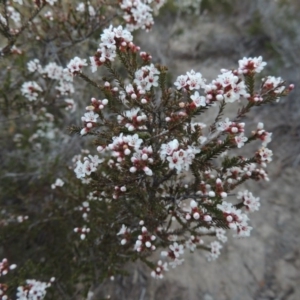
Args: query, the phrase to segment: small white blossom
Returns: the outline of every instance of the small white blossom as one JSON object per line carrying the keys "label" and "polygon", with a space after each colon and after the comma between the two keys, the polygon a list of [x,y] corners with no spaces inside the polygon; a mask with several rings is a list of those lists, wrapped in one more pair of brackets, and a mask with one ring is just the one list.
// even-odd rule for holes
{"label": "small white blossom", "polygon": [[67,68],[72,74],[76,74],[80,72],[83,67],[83,66],[87,66],[87,62],[86,59],[82,59],[78,57],[76,57],[72,59],[67,66]]}
{"label": "small white blossom", "polygon": [[259,73],[262,71],[267,64],[266,62],[263,62],[263,59],[260,55],[259,57],[249,58],[244,57],[242,60],[239,60],[239,71],[244,74]]}
{"label": "small white blossom", "polygon": [[39,93],[43,91],[41,87],[34,81],[29,81],[31,82],[26,82],[22,84],[21,90],[22,94],[30,101],[34,101],[38,99]]}
{"label": "small white blossom", "polygon": [[57,187],[61,187],[65,184],[64,183],[60,178],[57,178],[54,184],[51,185],[51,188],[54,189]]}

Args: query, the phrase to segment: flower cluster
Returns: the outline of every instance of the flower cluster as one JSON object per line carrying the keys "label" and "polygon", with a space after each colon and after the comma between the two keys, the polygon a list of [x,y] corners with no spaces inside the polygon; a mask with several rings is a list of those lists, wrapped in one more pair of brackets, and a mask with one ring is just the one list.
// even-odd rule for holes
{"label": "flower cluster", "polygon": [[80,178],[84,178],[84,177],[89,175],[97,170],[98,165],[102,163],[103,159],[100,159],[97,154],[93,156],[91,155],[86,156],[88,157],[84,157],[84,161],[82,163],[81,160],[77,160],[75,169],[76,177],[80,179]]}
{"label": "flower cluster", "polygon": [[218,102],[223,101],[227,103],[232,103],[236,101],[239,101],[242,97],[247,98],[251,97],[247,91],[245,83],[242,79],[238,77],[238,70],[230,71],[226,70],[222,70],[222,74],[218,75],[217,79],[213,80],[210,84],[206,84],[206,80],[202,78],[202,74],[193,70],[185,75],[180,75],[177,79],[174,84],[178,90],[187,90],[187,91],[203,89],[204,96],[201,96],[197,90],[190,97],[193,102],[194,107],[204,106]]}
{"label": "flower cluster", "polygon": [[207,215],[203,209],[198,207],[197,202],[194,200],[192,200],[190,204],[190,209],[186,215],[186,220],[196,220],[203,221],[209,223],[212,221],[212,217],[208,214]]}
{"label": "flower cluster", "polygon": [[5,210],[2,210],[1,213],[1,217],[0,226],[3,226],[1,227],[7,226],[11,224],[22,223],[25,221],[29,219],[30,218],[26,215],[18,215],[12,214]]}
{"label": "flower cluster", "polygon": [[6,293],[8,289],[8,286],[5,284],[0,283],[0,294],[1,300],[7,300],[9,299]]}
{"label": "flower cluster", "polygon": [[[262,79],[263,83],[263,87],[262,85],[263,91],[271,91],[273,95],[274,95],[278,96],[276,100],[278,102],[280,99],[279,95],[283,93],[285,90],[285,86],[283,85],[283,81],[281,77],[267,76],[269,77],[265,78]],[[293,85],[291,85],[290,88],[293,89]]]}
{"label": "flower cluster", "polygon": [[151,90],[151,88],[158,86],[158,81],[159,77],[158,76],[160,73],[158,69],[152,64],[145,66],[135,72],[134,86],[130,83],[131,84],[127,84],[124,90],[120,90],[119,95],[120,100],[125,104],[135,101],[139,100],[143,104],[147,104],[150,100],[148,96],[147,97],[147,92]]}
{"label": "flower cluster", "polygon": [[159,152],[161,160],[163,161],[167,160],[169,164],[169,169],[175,169],[178,173],[184,170],[188,171],[191,164],[196,154],[200,153],[201,150],[194,147],[188,145],[186,149],[181,148],[177,139],[175,139],[166,144],[162,144],[161,147],[160,152]]}
{"label": "flower cluster", "polygon": [[46,295],[47,290],[55,280],[54,278],[51,278],[49,282],[44,282],[38,281],[34,279],[30,279],[26,280],[26,285],[23,286],[19,286],[17,290],[17,300],[43,300]]}
{"label": "flower cluster", "polygon": [[[145,226],[142,226],[141,230],[141,234],[139,234],[134,246],[134,250],[135,250],[138,252],[140,252],[148,250],[148,249],[153,251],[156,250],[156,246],[154,244],[155,239],[156,241],[156,236],[152,234],[150,234]],[[140,221],[139,225],[143,225],[145,223],[142,221]]]}
{"label": "flower cluster", "polygon": [[130,165],[129,170],[132,174],[138,171],[144,171],[145,175],[152,176],[152,170],[148,167],[154,162],[152,157],[153,151],[151,146],[147,147],[142,147],[143,140],[139,138],[137,134],[124,136],[122,133],[118,136],[112,138],[113,142],[104,147],[99,145],[96,150],[101,153],[109,151],[111,154],[111,158],[108,162],[110,167],[114,167],[120,170],[125,167]]}
{"label": "flower cluster", "polygon": [[86,220],[88,219],[88,215],[90,211],[90,206],[88,201],[83,201],[85,202],[82,202],[81,206],[78,207],[78,210],[81,211],[82,215],[82,217],[85,221]]}
{"label": "flower cluster", "polygon": [[209,102],[218,101],[224,100],[227,103],[232,103],[238,101],[242,98],[247,98],[251,95],[248,94],[246,86],[244,81],[235,74],[237,72],[229,71],[225,71],[215,80],[213,80],[211,84],[205,87],[205,90],[207,95],[206,97]]}
{"label": "flower cluster", "polygon": [[135,72],[135,77],[134,82],[137,86],[140,94],[141,92],[142,91],[148,91],[153,87],[157,87],[158,85],[158,77],[157,75],[161,73],[157,70],[153,64],[150,64],[152,65],[142,67],[142,68]]}
{"label": "flower cluster", "polygon": [[210,254],[207,255],[207,257],[209,261],[214,260],[218,258],[221,252],[220,251],[223,247],[221,243],[218,241],[214,241],[210,243]]}
{"label": "flower cluster", "polygon": [[251,212],[258,211],[260,206],[260,199],[258,196],[257,198],[253,196],[253,194],[247,190],[238,193],[237,198],[238,199],[242,199],[243,201],[243,203],[247,210]]}
{"label": "flower cluster", "polygon": [[163,276],[163,272],[169,271],[168,270],[168,266],[167,262],[164,262],[164,263],[160,260],[159,260],[156,267],[154,269],[151,273],[152,278],[161,279],[165,276]]}
{"label": "flower cluster", "polygon": [[178,90],[184,89],[191,90],[195,90],[206,87],[205,86],[205,81],[202,77],[202,74],[199,72],[196,73],[194,70],[190,70],[192,71],[186,73],[186,75],[181,75],[177,77],[177,79],[174,84]]}
{"label": "flower cluster", "polygon": [[82,120],[84,124],[84,128],[81,130],[80,134],[83,135],[87,134],[93,127],[96,127],[97,123],[97,121],[98,115],[92,111],[88,111],[90,112],[85,113],[83,117],[80,119]]}
{"label": "flower cluster", "polygon": [[86,238],[87,233],[91,232],[90,231],[90,228],[87,228],[85,225],[84,227],[80,227],[82,228],[78,227],[74,228],[74,232],[79,234],[80,235],[80,239],[83,240]]}
{"label": "flower cluster", "polygon": [[245,136],[244,135],[244,129],[245,123],[238,123],[230,121],[227,117],[225,120],[218,123],[217,126],[217,130],[223,132],[227,132],[234,136],[234,140],[238,148],[239,148],[243,147],[248,140],[249,139]]}
{"label": "flower cluster", "polygon": [[250,236],[250,231],[253,229],[248,224],[249,217],[239,209],[238,209],[230,203],[229,203],[225,201],[221,204],[218,204],[217,207],[219,209],[223,212],[223,215],[229,228],[236,231],[237,232],[237,236],[246,237],[246,236]]}
{"label": "flower cluster", "polygon": [[256,163],[250,163],[243,167],[243,168],[236,166],[229,168],[226,171],[222,176],[224,180],[226,180],[227,184],[234,185],[238,182],[246,180],[250,178],[257,179],[257,180],[262,179],[269,181],[269,178],[266,172],[263,168],[259,168]]}
{"label": "flower cluster", "polygon": [[152,13],[152,9],[149,4],[153,3],[157,10],[164,4],[165,0],[120,0],[120,7],[125,13],[123,17],[127,24],[127,30],[132,31],[139,29],[144,29],[148,31],[154,23]]}
{"label": "flower cluster", "polygon": [[[55,89],[58,93],[58,96],[63,96],[73,94],[75,90],[73,84],[73,77],[72,73],[80,72],[80,63],[78,59],[74,58],[65,69],[53,62],[49,63],[43,68],[38,59],[33,59],[27,63],[27,68],[30,73],[35,73],[38,75],[40,75],[46,79],[57,81]],[[38,83],[34,81],[24,82],[21,89],[22,94],[30,101],[36,101],[40,95],[43,91],[42,87]],[[71,99],[66,99],[68,106],[72,105],[73,110],[74,112],[74,101]],[[41,97],[40,100],[44,100]],[[84,66],[84,61],[82,63]]]}
{"label": "flower cluster", "polygon": [[105,29],[101,35],[101,42],[98,49],[96,53],[93,57],[90,57],[91,67],[92,72],[96,72],[98,67],[105,63],[114,61],[117,55],[117,51],[125,52],[126,51],[131,51],[135,52],[139,50],[132,42],[133,38],[132,34],[127,30],[122,28],[122,26],[116,27],[118,28],[113,28],[113,26],[108,27],[110,28]]}
{"label": "flower cluster", "polygon": [[273,153],[270,149],[263,147],[264,148],[260,148],[256,153],[257,161],[262,167],[266,167],[266,163],[270,163],[272,160]]}
{"label": "flower cluster", "polygon": [[268,132],[263,129],[264,128],[264,124],[260,122],[257,126],[257,130],[256,131],[252,131],[252,135],[256,138],[260,139],[263,143],[262,144],[263,147],[265,147],[271,142],[272,138],[272,133]]}
{"label": "flower cluster", "polygon": [[118,115],[117,118],[119,124],[123,124],[129,131],[133,131],[138,129],[140,130],[144,130],[148,128],[144,125],[146,120],[147,120],[147,116],[142,112],[141,113],[140,108],[136,108],[126,111],[124,111],[123,115]]}
{"label": "flower cluster", "polygon": [[68,71],[74,75],[75,75],[81,72],[82,68],[85,66],[87,66],[87,62],[86,59],[82,59],[78,57],[76,57],[72,59],[67,66]]}
{"label": "flower cluster", "polygon": [[4,260],[3,258],[1,263],[0,261],[0,276],[2,276],[6,275],[9,271],[10,270],[12,270],[16,268],[17,267],[16,264],[9,265],[8,261],[5,257]]}
{"label": "flower cluster", "polygon": [[245,57],[241,60],[239,60],[239,66],[238,70],[240,73],[250,75],[248,74],[260,73],[264,68],[267,64],[266,62],[263,62],[263,59],[260,55],[259,57],[251,58],[247,58]]}

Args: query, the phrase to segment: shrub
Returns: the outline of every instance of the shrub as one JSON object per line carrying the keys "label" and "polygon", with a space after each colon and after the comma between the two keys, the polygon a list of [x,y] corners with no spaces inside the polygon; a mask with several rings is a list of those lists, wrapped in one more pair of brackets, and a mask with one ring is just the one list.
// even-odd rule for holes
{"label": "shrub", "polygon": [[[6,280],[0,285],[2,300],[17,294],[17,299],[43,299],[50,286],[54,286],[47,295],[69,299],[92,292],[93,286],[107,278],[126,273],[123,267],[127,262],[141,260],[150,267],[152,277],[162,278],[167,270],[182,264],[184,251],[202,250],[209,260],[215,260],[227,239],[226,232],[231,231],[236,238],[250,236],[249,214],[259,209],[260,201],[251,192],[240,187],[247,180],[269,180],[265,167],[272,161],[272,151],[267,148],[273,134],[264,129],[263,123],[258,123],[256,128],[248,129],[243,119],[253,108],[278,101],[293,89],[293,85],[287,86],[282,79],[271,76],[259,77],[266,64],[261,57],[240,59],[235,70],[223,69],[216,79],[209,84],[201,74],[192,70],[178,77],[171,88],[169,82],[170,75],[166,66],[152,64],[151,54],[144,52],[135,43],[131,31],[141,28],[148,30],[154,23],[148,1],[137,1],[135,7],[129,0],[113,5],[104,4],[98,8],[88,1],[69,6],[61,1],[35,1],[35,8],[31,13],[32,3],[19,0],[3,5],[4,14],[0,16],[1,33],[7,38],[7,44],[2,50],[2,62],[7,70],[2,74],[3,84],[1,91],[2,118],[9,124],[13,118],[17,118],[11,129],[2,130],[6,141],[4,169],[1,201],[3,218],[0,231],[6,258],[0,265],[0,275]],[[68,126],[74,137],[67,136],[63,128],[80,118],[67,116],[81,110],[87,96],[91,98],[79,125]],[[230,119],[224,116],[226,107],[231,105],[237,107],[236,117]],[[107,24],[121,21],[115,13],[123,10],[126,27]],[[215,110],[216,114],[209,124],[200,121],[209,110]],[[258,147],[248,158],[241,151],[251,143]],[[92,40],[101,31],[100,44],[97,50]],[[161,259],[153,263],[153,252],[161,253]],[[86,47],[76,53],[76,44],[86,43]],[[43,44],[48,54],[44,55],[34,48],[41,49]],[[51,10],[42,15],[41,10],[50,6]],[[16,164],[14,152],[20,158]],[[14,46],[20,42],[22,50]],[[10,18],[16,23],[11,27]],[[13,134],[15,145],[10,142]]]}

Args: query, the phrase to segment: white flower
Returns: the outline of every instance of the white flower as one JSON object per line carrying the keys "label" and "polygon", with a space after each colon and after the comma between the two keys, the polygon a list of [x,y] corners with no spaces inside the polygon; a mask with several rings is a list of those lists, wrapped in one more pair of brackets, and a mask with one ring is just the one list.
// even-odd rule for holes
{"label": "white flower", "polygon": [[77,178],[80,179],[84,178],[86,175],[90,175],[91,173],[96,171],[99,164],[103,162],[102,158],[101,160],[96,154],[95,156],[89,155],[88,157],[84,157],[84,162],[82,163],[79,159],[76,163],[76,166],[74,170],[75,173]]}
{"label": "white flower", "polygon": [[51,62],[47,65],[46,65],[43,71],[43,72],[48,78],[56,80],[62,80],[63,78],[63,72],[64,72],[62,67],[57,65],[56,63],[52,62]]}
{"label": "white flower", "polygon": [[83,66],[87,66],[87,62],[86,59],[82,59],[78,57],[76,57],[72,59],[67,66],[67,69],[73,74],[79,73],[83,67]]}
{"label": "white flower", "polygon": [[221,91],[223,92],[223,97],[226,103],[232,103],[236,101],[240,100],[241,97],[247,97],[248,95],[246,87],[244,81],[239,80],[239,78],[230,71],[228,71],[218,76],[218,77],[214,84],[221,84],[223,88]]}
{"label": "white flower", "polygon": [[250,212],[258,211],[260,206],[260,199],[258,196],[257,198],[253,196],[253,194],[247,190],[238,193],[237,198],[238,199],[242,199],[243,201],[243,203]]}
{"label": "white flower", "polygon": [[85,176],[85,174],[82,162],[79,159],[76,164],[76,168],[74,170],[76,174],[77,179],[78,178],[81,178]]}
{"label": "white flower", "polygon": [[235,141],[237,145],[238,149],[239,148],[243,147],[245,143],[248,139],[248,138],[243,135],[245,134],[240,134],[239,136],[235,136]]}
{"label": "white flower", "polygon": [[165,159],[167,155],[172,155],[174,151],[178,149],[179,145],[179,143],[177,139],[174,139],[167,144],[163,144],[161,145],[160,156],[162,160],[166,160]]}
{"label": "white flower", "polygon": [[131,33],[126,29],[122,29],[124,28],[120,25],[121,26],[117,26],[119,27],[113,29],[114,32],[116,37],[119,38],[121,38],[128,43],[128,42],[132,42],[133,41],[133,37]]}
{"label": "white flower", "polygon": [[202,106],[205,107],[206,105],[206,98],[204,96],[200,96],[198,91],[196,91],[190,98],[192,99],[194,104],[195,104],[196,107]]}
{"label": "white flower", "polygon": [[124,136],[124,141],[129,144],[128,145],[132,147],[136,150],[137,150],[141,147],[140,146],[143,142],[143,140],[139,138],[140,137],[136,134],[135,133],[132,137],[131,135]]}
{"label": "white flower", "polygon": [[95,165],[90,161],[86,158],[85,159],[83,165],[83,171],[85,174],[86,175],[90,175],[91,173],[96,171],[97,169]]}
{"label": "white flower", "polygon": [[175,242],[169,246],[170,249],[173,253],[176,258],[179,258],[179,256],[184,254],[184,246],[181,244],[177,244],[179,243]]}
{"label": "white flower", "polygon": [[84,122],[88,123],[92,122],[90,123],[96,123],[97,121],[98,116],[99,118],[98,114],[96,114],[92,111],[85,113],[83,117],[80,119]]}
{"label": "white flower", "polygon": [[205,87],[205,81],[202,77],[202,74],[198,72],[197,73],[193,70],[189,71],[191,72],[187,72],[188,80],[187,79],[187,84],[189,88],[189,90],[191,90],[203,88]]}
{"label": "white flower", "polygon": [[102,45],[102,47],[104,46],[108,48],[111,48],[116,43],[115,40],[115,34],[113,30],[113,26],[111,24],[110,27],[103,30],[103,33],[101,35],[101,41],[100,48]]}
{"label": "white flower", "polygon": [[64,81],[60,81],[58,86],[55,87],[55,89],[59,91],[61,95],[66,95],[73,94],[75,92],[73,84],[69,82]]}
{"label": "white flower", "polygon": [[38,73],[42,73],[43,71],[42,67],[41,66],[40,61],[38,59],[34,59],[30,61],[27,64],[27,68],[29,72],[33,72],[37,71]]}
{"label": "white flower", "polygon": [[46,289],[51,286],[51,283],[47,283],[38,281],[33,279],[28,279],[25,286],[19,286],[17,289],[17,300],[43,300],[46,295]]}
{"label": "white flower", "polygon": [[220,249],[224,248],[223,247],[220,242],[216,241],[212,242],[211,241],[210,247],[211,245],[211,259],[214,260],[220,255]]}
{"label": "white flower", "polygon": [[44,17],[50,20],[51,21],[53,21],[53,13],[51,11],[47,11],[44,15]]}
{"label": "white flower", "polygon": [[57,178],[54,184],[51,185],[51,188],[54,189],[57,187],[61,187],[65,184],[64,183],[60,178]]}
{"label": "white flower", "polygon": [[239,66],[238,70],[242,73],[244,74],[255,73],[260,73],[264,68],[267,64],[268,63],[261,61],[263,60],[261,56],[258,57],[251,58],[247,58],[245,57],[241,60],[239,60]]}
{"label": "white flower", "polygon": [[263,162],[267,162],[268,163],[272,161],[272,158],[273,154],[272,150],[262,147],[264,148],[259,149],[257,153],[258,153],[258,157],[259,156],[261,161]]}
{"label": "white flower", "polygon": [[96,167],[104,161],[104,159],[100,159],[98,155],[93,155],[95,156],[89,155],[87,156],[89,157],[84,159],[90,159],[91,163]]}
{"label": "white flower", "polygon": [[216,236],[220,241],[224,243],[227,242],[228,238],[226,236],[226,231],[224,229],[220,228],[216,228]]}
{"label": "white flower", "polygon": [[216,127],[218,131],[225,131],[229,129],[232,124],[232,122],[228,119],[230,118],[226,118],[224,121],[218,122]]}
{"label": "white flower", "polygon": [[39,96],[39,92],[41,92],[43,91],[41,87],[34,81],[29,81],[31,82],[26,82],[22,84],[21,90],[22,94],[30,101],[33,101],[37,100],[38,96]]}
{"label": "white flower", "polygon": [[[271,90],[276,94],[281,94],[284,90],[285,88],[283,84],[284,82],[281,77],[268,76],[266,79],[262,79],[264,80],[263,88],[269,91]],[[280,99],[278,96],[277,101],[277,103]]]}
{"label": "white flower", "polygon": [[[141,113],[140,108],[132,108],[134,109],[124,111],[123,114],[124,115],[118,115],[117,118],[119,124],[125,124],[125,127],[130,131],[137,129],[141,130],[146,129],[146,126],[141,124],[142,123],[147,120],[147,116],[142,112]],[[128,122],[125,121],[129,120],[128,121]]]}
{"label": "white flower", "polygon": [[174,84],[178,90],[179,90],[186,87],[188,79],[188,76],[186,75],[181,75],[179,76],[178,76]]}
{"label": "white flower", "polygon": [[160,73],[156,67],[152,64],[149,66],[145,66],[135,72],[135,77],[134,81],[137,85],[139,90],[149,91],[152,87],[157,87],[158,85],[158,81],[159,77],[158,76]]}
{"label": "white flower", "polygon": [[[8,261],[5,257],[0,263],[0,277],[4,275],[8,274],[9,270],[14,270],[17,266],[18,265],[14,264],[9,265]],[[0,291],[1,292],[1,288]],[[1,294],[0,295],[1,297]]]}
{"label": "white flower", "polygon": [[245,222],[240,222],[242,223],[238,224],[237,229],[237,235],[234,236],[241,237],[249,237],[252,229],[254,229]]}
{"label": "white flower", "polygon": [[139,0],[135,1],[122,0],[121,2],[120,0],[120,7],[124,12],[124,17],[123,15],[124,20],[128,23],[126,28],[130,31],[133,31],[139,29],[144,29],[149,30],[153,24],[154,23],[152,13],[152,8],[147,4],[153,2],[151,1],[143,1]]}
{"label": "white flower", "polygon": [[127,225],[126,227],[123,223],[122,226],[120,230],[117,234],[118,235],[123,235],[128,232],[130,232],[128,228],[127,229]]}
{"label": "white flower", "polygon": [[172,171],[172,169],[176,169],[178,174],[179,173],[183,170],[189,170],[189,166],[191,165],[194,158],[195,158],[195,154],[199,153],[200,151],[201,150],[190,146],[188,146],[188,149],[178,149],[179,144],[177,139],[176,139],[166,144],[162,144],[160,154],[161,158],[164,162],[166,158],[169,163],[169,167]]}

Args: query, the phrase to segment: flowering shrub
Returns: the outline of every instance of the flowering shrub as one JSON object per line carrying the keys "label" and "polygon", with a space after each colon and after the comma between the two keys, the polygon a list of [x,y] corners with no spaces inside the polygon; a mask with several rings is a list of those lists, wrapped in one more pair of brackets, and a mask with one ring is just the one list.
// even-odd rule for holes
{"label": "flowering shrub", "polygon": [[[249,132],[241,120],[253,107],[277,101],[293,89],[293,85],[286,87],[283,79],[270,76],[265,77],[259,85],[256,78],[266,65],[262,57],[241,59],[236,70],[221,70],[221,74],[209,84],[200,73],[192,70],[185,75],[178,76],[172,89],[167,86],[166,81],[167,72],[165,67],[151,64],[151,55],[141,51],[132,41],[131,33],[121,27],[115,28],[111,26],[101,34],[100,49],[110,49],[110,55],[103,58],[98,65],[105,67],[110,75],[108,80],[97,86],[105,98],[98,100],[92,97],[91,104],[82,118],[83,129],[73,127],[72,131],[85,135],[94,136],[98,154],[86,156],[76,162],[75,171],[77,178],[90,185],[92,194],[97,197],[97,202],[93,202],[93,210],[98,210],[109,216],[111,225],[109,230],[112,239],[119,240],[122,252],[146,262],[152,269],[152,276],[161,278],[171,265],[172,269],[182,263],[185,250],[193,251],[197,248],[204,249],[209,260],[214,260],[219,256],[222,245],[227,240],[226,230],[232,231],[235,237],[249,237],[252,228],[249,224],[249,213],[259,210],[260,200],[247,190],[239,191],[236,196],[232,193],[244,182],[249,179],[260,180],[269,180],[265,168],[272,159],[272,151],[266,148],[271,139],[272,134],[264,130],[263,123],[258,123],[257,128]],[[93,228],[85,229],[88,224],[93,224],[100,215],[90,214],[89,204],[85,201],[82,208],[84,212],[81,239],[89,238]],[[261,145],[250,158],[231,153],[233,149],[239,149],[256,140]],[[235,105],[240,102],[244,104],[238,111],[234,119],[222,118],[222,113],[227,105]],[[119,77],[112,64],[119,57],[130,78],[126,83]],[[204,113],[213,106],[218,106],[218,114],[210,124],[205,124],[199,121]],[[146,258],[160,248],[164,249],[161,253],[163,259],[154,264]],[[91,82],[81,71],[75,68],[73,74]],[[93,57],[91,59],[92,72],[96,71]],[[110,265],[109,270],[113,275],[117,269]],[[101,228],[103,239],[107,233]]]}
{"label": "flowering shrub", "polygon": [[[21,112],[28,111],[33,125],[30,131],[20,127],[14,137],[15,146],[28,155],[35,152],[37,176],[32,178],[32,185],[41,180],[37,193],[43,191],[47,196],[42,204],[27,202],[29,215],[14,215],[4,210],[1,231],[2,240],[12,245],[10,230],[15,230],[27,247],[17,269],[5,259],[1,262],[0,273],[8,279],[0,285],[0,295],[4,300],[16,295],[17,299],[43,299],[52,284],[51,296],[61,295],[74,299],[78,293],[86,296],[93,285],[124,272],[124,264],[139,259],[149,266],[152,278],[163,278],[166,272],[182,264],[185,251],[193,252],[200,248],[208,260],[216,260],[227,240],[227,231],[237,237],[247,237],[251,234],[250,214],[260,209],[260,199],[240,186],[247,180],[269,180],[266,170],[267,164],[272,161],[272,152],[267,146],[273,134],[264,129],[264,123],[258,123],[256,128],[248,128],[243,119],[253,108],[278,101],[293,89],[293,85],[287,86],[282,79],[271,76],[259,77],[266,64],[261,57],[242,58],[234,70],[223,69],[214,81],[208,82],[200,72],[192,70],[178,77],[170,87],[167,67],[153,64],[151,54],[143,51],[134,42],[132,31],[139,28],[149,30],[153,24],[153,7],[158,10],[164,1],[121,1],[117,4],[98,7],[92,2],[77,2],[66,10],[60,1],[35,1],[34,11],[28,19],[19,7],[32,8],[32,2],[19,0],[4,5],[4,14],[0,16],[0,29],[6,34],[8,43],[2,50],[3,57],[14,54],[22,56],[24,52],[15,46],[23,31],[27,30],[39,40],[48,41],[47,29],[62,30],[53,40],[54,47],[60,47],[56,54],[87,39],[105,26],[100,35],[100,43],[93,53],[67,54],[62,63],[46,58],[24,57],[27,78],[18,80],[18,90],[9,82],[7,90],[13,100],[10,108],[16,109],[22,100]],[[45,169],[60,160],[53,155],[53,146],[71,143],[71,138],[63,132],[65,114],[74,113],[81,103],[72,99],[85,83],[91,95],[80,124],[69,127],[71,133],[77,133],[76,139],[93,139],[93,148],[87,142],[79,154],[67,153],[68,168],[56,175]],[[114,18],[113,9],[121,11],[124,25],[114,26],[103,20]],[[237,106],[235,118],[223,116],[228,105]],[[251,143],[256,144],[257,150],[247,157],[241,151]],[[205,124],[202,119],[209,109],[216,112],[214,119]],[[157,262],[152,259],[154,252],[159,252],[161,257]],[[43,15],[39,14],[43,8],[51,9]],[[48,162],[42,168],[40,161]],[[29,279],[35,276],[44,280]],[[9,76],[17,73],[14,68]]]}

